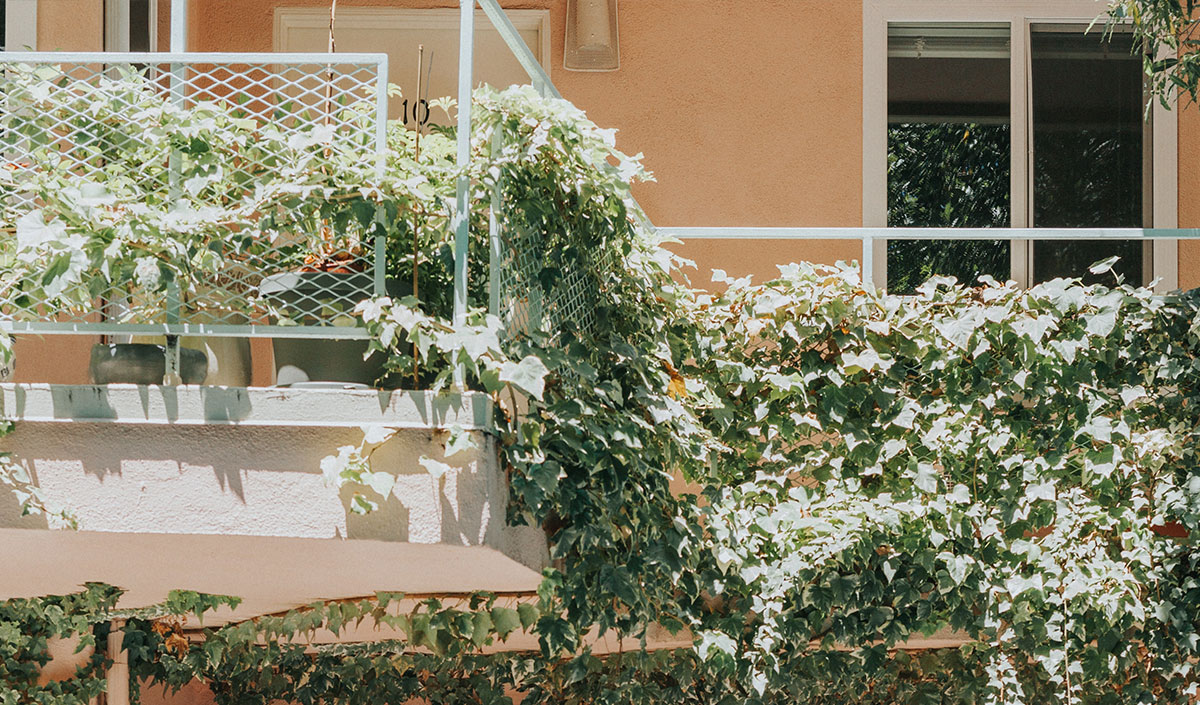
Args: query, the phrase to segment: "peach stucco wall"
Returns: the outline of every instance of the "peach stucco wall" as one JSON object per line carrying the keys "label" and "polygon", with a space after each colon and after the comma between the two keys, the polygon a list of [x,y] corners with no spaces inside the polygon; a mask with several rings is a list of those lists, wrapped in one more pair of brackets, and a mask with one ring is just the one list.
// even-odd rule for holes
{"label": "peach stucco wall", "polygon": [[[658,182],[641,185],[635,193],[655,224],[670,226],[855,226],[861,224],[861,119],[862,33],[861,3],[844,0],[756,0],[750,13],[745,3],[728,0],[628,0],[619,4],[621,70],[609,73],[568,72],[562,68],[566,0],[504,0],[504,7],[551,10],[552,76],[562,93],[602,126],[619,128],[618,145],[627,152],[641,152]],[[328,6],[327,0],[240,0],[233,11],[225,0],[193,0],[189,42],[193,50],[272,51],[274,10],[282,6]],[[775,264],[803,259],[832,260],[856,257],[857,243],[793,243],[690,242],[675,249],[699,264],[696,283],[706,283],[712,267],[760,278],[776,272]],[[380,5],[413,8],[458,6],[456,0],[340,0],[339,7]]]}
{"label": "peach stucco wall", "polygon": [[44,51],[103,51],[103,2],[99,0],[39,0],[37,11],[38,30],[37,35],[38,49]]}

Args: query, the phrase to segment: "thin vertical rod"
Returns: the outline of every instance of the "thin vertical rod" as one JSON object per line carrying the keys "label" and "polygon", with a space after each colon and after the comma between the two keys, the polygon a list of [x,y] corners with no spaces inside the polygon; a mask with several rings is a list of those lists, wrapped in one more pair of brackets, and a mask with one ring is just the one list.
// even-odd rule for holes
{"label": "thin vertical rod", "polygon": [[[424,45],[419,43],[418,53],[416,92],[414,98],[414,120],[415,126],[414,149],[414,161],[419,164],[421,153],[421,136],[422,128],[420,111],[421,103],[424,56]],[[412,294],[419,308],[420,295],[419,284],[420,226],[420,218],[415,209],[413,214]],[[413,360],[413,379],[414,389],[419,389],[420,364],[418,343],[414,341],[412,354]]]}
{"label": "thin vertical rod", "polygon": [[[187,42],[188,0],[172,0],[170,22],[170,51],[175,54],[187,52]],[[166,336],[165,353],[166,357],[164,384],[176,385],[182,382],[179,372],[180,363],[179,340],[178,336]],[[171,64],[170,91],[172,102],[181,107],[185,104],[186,80],[184,64]],[[166,322],[173,327],[180,322],[181,300],[178,284],[173,281],[168,284],[166,298]],[[169,158],[169,189],[172,200],[176,200],[181,196],[180,179],[182,164],[182,156],[178,150],[173,150]]]}
{"label": "thin vertical rod", "polygon": [[[455,279],[453,321],[456,326],[465,325],[467,306],[467,268],[469,237],[469,198],[470,182],[469,167],[472,125],[471,120],[472,101],[475,0],[460,0],[460,26],[457,149],[457,165],[460,173],[457,184],[455,217]],[[455,372],[455,382],[461,388],[464,384],[464,370],[459,366]]]}
{"label": "thin vertical rod", "polygon": [[[421,103],[424,56],[424,44],[419,44],[418,53],[416,93],[414,100],[414,120],[415,126],[414,149],[414,161],[420,163],[421,149],[421,136],[422,130],[420,110]],[[419,220],[414,211],[413,232],[412,288],[414,298],[419,301],[420,297],[419,290],[419,252],[420,248],[419,235]]]}
{"label": "thin vertical rod", "polygon": [[874,245],[875,241],[869,236],[864,236],[862,242],[862,259],[861,263],[862,273],[862,279],[865,289],[872,290],[875,288],[874,275]]}
{"label": "thin vertical rod", "polygon": [[387,148],[388,85],[389,67],[387,54],[383,54],[379,58],[377,71],[375,140],[376,154],[376,174],[378,178],[382,179],[385,172],[385,160]]}
{"label": "thin vertical rod", "polygon": [[[387,58],[384,54],[377,65],[376,108],[375,123],[376,177],[381,180],[384,176],[387,141],[387,125],[388,103],[387,99],[388,67]],[[386,227],[384,220],[385,216],[382,206],[377,208],[376,223],[381,230],[377,232],[374,243],[374,294],[378,297],[386,295],[386,254],[385,247],[386,239],[381,229]]]}
{"label": "thin vertical rod", "polygon": [[457,134],[457,165],[460,171],[456,192],[455,229],[455,274],[454,323],[459,326],[465,322],[467,303],[467,252],[469,236],[469,176],[470,144],[472,124],[473,52],[474,26],[474,0],[460,0],[460,37]]}
{"label": "thin vertical rod", "polygon": [[[489,314],[500,316],[501,223],[502,196],[503,184],[503,169],[500,169],[493,187],[489,215]],[[494,164],[500,158],[503,147],[504,135],[504,122],[498,122],[493,132],[491,147],[491,159]]]}
{"label": "thin vertical rod", "polygon": [[[188,0],[172,0],[170,22],[170,51],[177,54],[187,52]],[[173,103],[178,106],[183,106],[185,102],[185,67],[179,63],[171,64],[170,91]],[[179,196],[179,177],[181,166],[181,156],[177,150],[173,150],[169,160],[169,174],[171,198],[176,201]]]}

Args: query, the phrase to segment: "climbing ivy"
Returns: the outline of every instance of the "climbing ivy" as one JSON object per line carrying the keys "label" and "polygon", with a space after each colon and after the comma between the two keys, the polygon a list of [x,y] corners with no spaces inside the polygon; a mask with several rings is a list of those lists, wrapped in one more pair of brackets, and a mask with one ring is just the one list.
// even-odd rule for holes
{"label": "climbing ivy", "polygon": [[[936,278],[904,297],[866,289],[853,266],[788,265],[763,285],[719,276],[715,295],[690,290],[677,260],[641,224],[628,193],[645,171],[572,106],[516,90],[481,93],[470,175],[477,204],[501,188],[508,226],[549,232],[567,246],[544,254],[538,285],[549,295],[562,280],[555,257],[579,258],[584,247],[612,255],[595,259],[594,326],[566,317],[516,335],[478,309],[462,327],[413,299],[366,301],[357,314],[398,373],[420,361],[427,387],[445,388],[460,368],[466,385],[493,395],[498,407],[496,437],[510,481],[510,519],[543,529],[552,559],[536,594],[518,598],[485,594],[440,598],[391,594],[314,605],[222,626],[195,627],[190,618],[235,600],[180,592],[162,605],[132,613],[116,612],[117,589],[92,585],[80,594],[0,604],[0,675],[8,702],[80,703],[95,694],[106,655],[99,650],[76,680],[39,686],[46,638],[74,634],[101,644],[111,619],[123,619],[131,670],[142,683],[179,687],[201,678],[222,703],[375,703],[421,698],[440,703],[712,703],[1194,703],[1198,694],[1200,482],[1196,475],[1200,427],[1200,296],[1058,279],[1028,290],[987,279],[976,287]],[[368,512],[391,488],[363,450],[388,432],[367,428],[363,444],[337,450],[323,467],[330,481],[358,489],[357,509]],[[443,163],[420,195],[430,228],[443,228],[454,173]],[[375,644],[329,643],[363,626],[382,630]],[[473,214],[473,252],[485,252],[483,210]],[[951,646],[907,651],[905,642],[925,636]],[[592,652],[598,634],[624,646],[615,653]],[[652,650],[656,641],[672,637],[693,647]],[[377,203],[389,201],[385,183],[370,193]],[[1111,277],[1110,261],[1091,273]],[[505,147],[491,149],[500,128]]]}

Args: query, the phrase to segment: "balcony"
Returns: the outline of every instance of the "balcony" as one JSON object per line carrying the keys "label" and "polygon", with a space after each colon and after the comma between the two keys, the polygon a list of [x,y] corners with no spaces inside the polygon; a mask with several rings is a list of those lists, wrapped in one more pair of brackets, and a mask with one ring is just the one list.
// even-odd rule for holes
{"label": "balcony", "polygon": [[[472,390],[443,366],[386,371],[380,354],[363,361],[370,336],[355,307],[382,297],[417,297],[434,320],[467,322],[469,297],[503,322],[506,335],[516,335],[568,314],[586,318],[586,282],[570,280],[556,296],[531,293],[540,239],[504,232],[492,194],[464,206],[471,166],[429,136],[424,157],[408,152],[411,133],[388,122],[387,58],[382,55],[194,54],[33,54],[5,53],[0,126],[0,200],[5,228],[0,247],[7,273],[0,287],[0,333],[18,337],[16,370],[49,370],[57,379],[90,376],[92,383],[0,382],[0,417],[16,424],[0,447],[51,506],[68,508],[79,531],[67,531],[61,515],[25,516],[18,500],[6,492],[0,506],[0,532],[15,565],[0,578],[0,597],[72,591],[84,581],[104,581],[127,588],[123,605],[152,605],[177,588],[244,596],[237,617],[277,612],[316,599],[361,596],[385,589],[413,594],[532,593],[549,558],[542,529],[507,525],[508,484],[494,440],[492,395]],[[393,478],[377,511],[354,513],[355,491],[327,482],[322,463],[340,448],[361,445],[370,429],[388,429],[387,441],[370,445],[372,467]],[[276,362],[273,369],[244,370],[239,382],[213,376],[239,366],[251,348]],[[482,222],[485,261],[467,262],[467,229]],[[468,439],[472,450],[446,451],[450,434]],[[80,369],[58,370],[72,354]]]}

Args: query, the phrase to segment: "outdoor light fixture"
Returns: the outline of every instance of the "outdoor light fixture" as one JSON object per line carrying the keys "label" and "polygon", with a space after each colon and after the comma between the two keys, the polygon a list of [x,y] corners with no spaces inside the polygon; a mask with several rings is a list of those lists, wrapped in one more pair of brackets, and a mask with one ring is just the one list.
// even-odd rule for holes
{"label": "outdoor light fixture", "polygon": [[620,67],[617,0],[567,0],[566,32],[564,66],[567,70],[580,71],[614,71]]}

